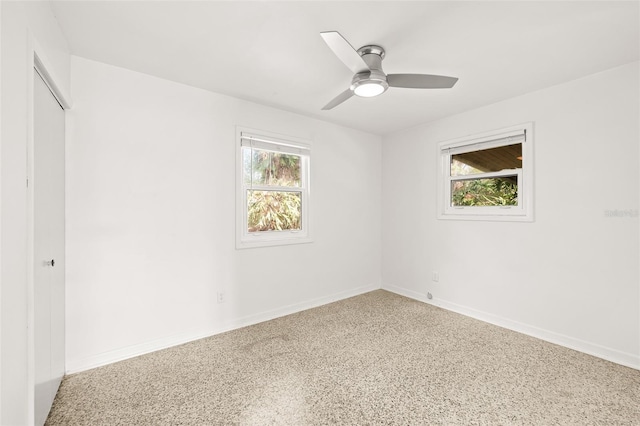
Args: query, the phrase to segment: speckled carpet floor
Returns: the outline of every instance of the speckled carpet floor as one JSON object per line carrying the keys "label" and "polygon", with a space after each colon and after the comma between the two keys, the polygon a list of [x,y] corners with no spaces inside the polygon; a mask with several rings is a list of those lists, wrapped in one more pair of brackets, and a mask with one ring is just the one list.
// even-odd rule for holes
{"label": "speckled carpet floor", "polygon": [[381,290],[373,292],[281,318],[69,376],[64,379],[47,422],[48,425],[434,425],[640,425],[640,372]]}

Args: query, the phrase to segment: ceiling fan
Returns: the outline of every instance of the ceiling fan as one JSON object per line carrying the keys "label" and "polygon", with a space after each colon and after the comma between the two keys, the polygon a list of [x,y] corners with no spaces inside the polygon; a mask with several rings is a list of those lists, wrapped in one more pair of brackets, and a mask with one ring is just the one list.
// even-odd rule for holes
{"label": "ceiling fan", "polygon": [[334,53],[354,74],[349,88],[341,93],[321,109],[330,110],[355,95],[362,97],[372,97],[380,95],[390,87],[428,89],[452,88],[459,78],[445,76],[422,74],[385,74],[382,68],[381,63],[385,55],[384,49],[376,45],[367,45],[355,50],[347,40],[337,31],[320,32],[325,42]]}

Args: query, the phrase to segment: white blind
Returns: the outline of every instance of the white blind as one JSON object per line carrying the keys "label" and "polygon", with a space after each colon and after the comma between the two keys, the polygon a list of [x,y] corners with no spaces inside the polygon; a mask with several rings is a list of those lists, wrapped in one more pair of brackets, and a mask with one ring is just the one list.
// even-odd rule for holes
{"label": "white blind", "polygon": [[301,144],[295,142],[273,138],[268,138],[243,132],[241,134],[241,146],[276,152],[280,152],[290,154],[309,156],[310,154],[310,148]]}
{"label": "white blind", "polygon": [[494,148],[496,147],[524,143],[526,140],[526,132],[524,128],[508,134],[497,135],[487,138],[472,140],[462,145],[460,143],[456,144],[457,146],[449,148],[444,146],[442,149],[443,151],[452,155],[457,154]]}

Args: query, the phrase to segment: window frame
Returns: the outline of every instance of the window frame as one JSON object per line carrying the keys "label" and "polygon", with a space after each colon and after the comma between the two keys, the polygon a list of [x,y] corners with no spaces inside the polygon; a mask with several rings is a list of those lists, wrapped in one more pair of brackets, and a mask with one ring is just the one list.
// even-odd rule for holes
{"label": "window frame", "polygon": [[[310,171],[311,145],[310,141],[243,127],[236,127],[236,248],[239,249],[309,243],[313,241],[311,237],[311,222]],[[249,190],[266,191],[299,192],[301,197],[301,230],[248,232],[248,199],[247,195]],[[246,185],[244,178],[244,169],[242,149],[247,146],[252,146],[262,150],[292,154],[300,156],[300,187],[258,185]]]}
{"label": "window frame", "polygon": [[[532,222],[534,209],[533,188],[534,172],[533,163],[533,123],[529,122],[506,128],[481,133],[445,141],[438,143],[438,219],[453,220],[519,221]],[[518,206],[452,206],[452,182],[459,181],[492,178],[516,175],[518,183]],[[458,176],[451,176],[451,157],[454,155],[510,145],[516,143],[522,143],[522,168],[480,173]]]}

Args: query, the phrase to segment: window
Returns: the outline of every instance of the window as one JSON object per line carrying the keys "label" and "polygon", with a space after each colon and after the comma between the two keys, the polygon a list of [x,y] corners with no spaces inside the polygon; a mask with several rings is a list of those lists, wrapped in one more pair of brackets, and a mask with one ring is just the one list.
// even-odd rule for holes
{"label": "window", "polygon": [[440,164],[439,201],[439,218],[446,219],[533,221],[533,153],[532,122],[509,128],[444,142],[439,145]]}
{"label": "window", "polygon": [[238,153],[237,204],[238,208],[237,221],[237,248],[257,247],[310,242],[309,223],[310,197],[309,192],[309,176],[310,146],[306,142],[286,139],[261,132],[248,131],[239,129],[238,134]]}

